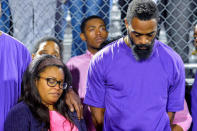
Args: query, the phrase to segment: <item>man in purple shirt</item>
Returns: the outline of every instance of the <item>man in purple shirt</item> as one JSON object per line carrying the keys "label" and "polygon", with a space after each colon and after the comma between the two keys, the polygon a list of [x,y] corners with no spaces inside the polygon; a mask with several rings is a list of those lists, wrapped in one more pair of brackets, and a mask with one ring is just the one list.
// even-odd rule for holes
{"label": "man in purple shirt", "polygon": [[12,37],[2,32],[0,32],[0,74],[1,72],[0,83],[1,87],[0,88],[0,97],[1,95],[0,102],[0,131],[3,131],[3,127],[5,119],[11,107],[16,104],[21,92],[21,87],[22,77],[24,72],[29,64],[31,60],[31,55],[23,44]]}
{"label": "man in purple shirt", "polygon": [[191,112],[193,121],[192,131],[196,131],[197,129],[197,74],[196,72],[195,79],[191,92],[191,111],[192,113]]}
{"label": "man in purple shirt", "polygon": [[90,106],[94,123],[98,130],[111,131],[169,131],[176,126],[172,124],[174,113],[184,109],[185,80],[184,65],[179,55],[168,46],[157,40],[155,38],[157,32],[158,16],[158,10],[156,4],[151,0],[133,0],[129,5],[125,22],[128,34],[127,36],[118,40],[113,42],[94,56],[89,67],[86,94],[84,102]]}

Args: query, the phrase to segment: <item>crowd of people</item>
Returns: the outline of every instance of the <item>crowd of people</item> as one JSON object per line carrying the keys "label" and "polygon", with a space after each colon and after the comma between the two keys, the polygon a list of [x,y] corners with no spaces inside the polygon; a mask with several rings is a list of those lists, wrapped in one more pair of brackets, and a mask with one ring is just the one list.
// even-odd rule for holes
{"label": "crowd of people", "polygon": [[[170,48],[175,43],[167,44],[163,43],[156,39],[159,31],[158,26],[161,22],[159,18],[161,12],[157,0],[127,0],[127,6],[121,19],[123,24],[122,29],[124,35],[110,40],[108,37],[109,21],[109,14],[104,12],[111,9],[103,6],[102,10],[95,8],[89,8],[89,5],[95,4],[99,7],[106,1],[96,0],[87,0],[79,10],[82,1],[77,0],[69,1],[60,0],[56,1],[51,0],[39,2],[28,0],[26,1],[28,6],[23,8],[28,10],[21,15],[21,6],[15,6],[23,1],[9,0],[11,10],[6,13],[16,12],[12,14],[13,20],[13,37],[7,34],[5,30],[0,31],[0,69],[2,74],[0,78],[1,87],[0,92],[1,97],[0,102],[0,131],[33,131],[37,130],[50,131],[140,131],[178,131],[197,130],[197,73],[191,92],[191,113],[185,98],[185,78],[184,57],[179,56],[179,51]],[[77,46],[76,42],[85,49],[87,48],[86,52],[74,52],[75,56],[71,58],[68,62],[63,62],[63,56],[64,50],[62,41],[65,28],[55,26],[58,16],[61,23],[65,23],[61,15],[57,14],[56,10],[66,12],[69,8],[72,13],[72,24],[77,30],[73,29],[73,46]],[[37,5],[42,6],[41,2],[52,7],[44,6],[50,15],[53,15],[54,21],[51,17],[39,16],[34,9]],[[27,25],[14,21],[21,17],[24,20],[30,21]],[[196,45],[197,25],[194,28],[194,47]],[[35,41],[33,35],[40,35],[39,39]],[[192,53],[193,57],[197,54],[196,47]],[[39,25],[34,25],[34,20],[38,20]],[[111,0],[106,4],[111,6]],[[5,7],[5,0],[1,2]],[[79,17],[80,13],[86,17]],[[81,40],[85,44],[79,44]],[[44,22],[45,27],[40,25]],[[166,30],[171,28],[165,26]],[[168,32],[170,37],[172,32]],[[120,7],[121,8],[121,1],[119,1]],[[26,43],[22,44],[23,39]],[[29,11],[28,7],[32,7]]]}
{"label": "crowd of people", "polygon": [[[33,50],[34,45],[37,40],[45,36],[55,36],[58,40],[63,41],[65,32],[67,26],[67,22],[68,10],[70,13],[71,18],[70,25],[72,28],[72,42],[71,55],[74,56],[84,54],[87,48],[86,43],[80,39],[80,24],[84,18],[92,15],[96,15],[102,17],[107,25],[107,29],[109,30],[111,16],[111,11],[113,3],[113,0],[50,0],[46,0],[41,1],[35,0],[26,0],[25,2],[18,0],[1,0],[2,6],[2,17],[0,20],[0,29],[6,33],[10,34],[26,45],[29,51]],[[169,1],[167,0],[152,0],[157,4],[159,11],[160,15],[159,28],[160,30],[162,24],[165,27],[167,40],[167,44],[174,48],[181,56],[184,62],[188,62],[189,48],[188,44],[189,42],[189,33],[188,33],[191,29],[191,23],[193,23],[193,19],[196,18],[196,7],[197,1],[195,0],[190,1],[180,0]],[[118,0],[118,6],[120,10],[121,19],[120,19],[122,35],[126,35],[127,31],[124,24],[124,18],[126,17],[126,13],[129,3],[133,0]]]}

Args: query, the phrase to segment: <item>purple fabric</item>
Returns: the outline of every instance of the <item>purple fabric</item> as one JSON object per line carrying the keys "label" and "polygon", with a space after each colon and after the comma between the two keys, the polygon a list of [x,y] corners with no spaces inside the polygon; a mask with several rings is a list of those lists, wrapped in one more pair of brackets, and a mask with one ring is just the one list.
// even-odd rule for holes
{"label": "purple fabric", "polygon": [[170,127],[169,118],[166,112],[176,112],[182,110],[184,106],[185,82],[184,65],[179,55],[166,45],[156,40],[155,41],[153,51],[150,57],[146,61],[138,62],[134,57],[131,50],[122,39],[112,43],[95,55],[92,60],[88,71],[87,90],[84,102],[89,105],[100,108],[105,108],[104,125],[104,131],[117,131],[121,130],[128,131],[134,130],[159,131],[171,131]]}
{"label": "purple fabric", "polygon": [[192,116],[193,124],[192,131],[197,131],[197,74],[196,72],[195,79],[191,92],[191,108]]}
{"label": "purple fabric", "polygon": [[0,86],[1,84],[0,91],[0,131],[3,131],[3,125],[6,117],[11,107],[15,104],[16,104],[21,92],[21,85],[23,73],[29,64],[31,60],[31,56],[30,54],[23,44],[18,41],[10,36],[4,33],[3,32],[1,36],[0,34],[0,75],[1,73],[0,82]]}

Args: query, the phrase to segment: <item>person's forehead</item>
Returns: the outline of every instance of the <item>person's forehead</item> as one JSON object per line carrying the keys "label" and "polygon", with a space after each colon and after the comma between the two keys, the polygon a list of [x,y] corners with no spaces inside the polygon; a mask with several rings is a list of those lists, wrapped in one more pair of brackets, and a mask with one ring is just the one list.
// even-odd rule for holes
{"label": "person's forehead", "polygon": [[149,33],[157,30],[157,20],[155,19],[145,20],[141,20],[137,18],[133,18],[131,21],[131,30],[136,32],[143,33]]}
{"label": "person's forehead", "polygon": [[53,41],[46,41],[41,43],[40,44],[39,49],[37,50],[42,50],[47,47],[52,46],[54,46],[54,48],[58,48],[59,49],[58,45],[56,45],[58,44]]}
{"label": "person's forehead", "polygon": [[42,70],[44,71],[40,73],[41,75],[54,76],[54,77],[58,75],[57,74],[60,72],[63,73],[63,69],[56,66],[48,66],[44,68],[46,69]]}
{"label": "person's forehead", "polygon": [[85,26],[85,28],[88,28],[93,26],[97,26],[104,25],[105,27],[105,24],[103,20],[99,18],[95,18],[88,20]]}

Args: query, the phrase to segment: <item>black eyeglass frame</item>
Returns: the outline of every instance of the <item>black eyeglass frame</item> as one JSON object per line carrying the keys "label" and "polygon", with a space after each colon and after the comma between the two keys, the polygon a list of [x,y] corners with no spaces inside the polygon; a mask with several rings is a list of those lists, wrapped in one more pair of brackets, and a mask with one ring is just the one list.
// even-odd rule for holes
{"label": "black eyeglass frame", "polygon": [[[59,88],[64,90],[68,88],[68,85],[65,81],[62,85],[61,83],[63,83],[61,81],[57,81],[56,78],[50,77],[46,77],[38,76],[38,78],[41,78],[46,80],[47,81],[47,85],[50,87],[54,87],[58,84],[59,84]],[[53,80],[54,82],[51,81],[50,83],[50,80]],[[62,89],[62,87],[63,87],[63,88]]]}

